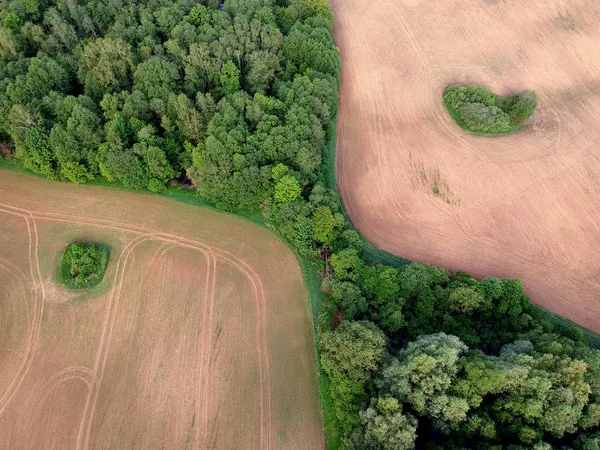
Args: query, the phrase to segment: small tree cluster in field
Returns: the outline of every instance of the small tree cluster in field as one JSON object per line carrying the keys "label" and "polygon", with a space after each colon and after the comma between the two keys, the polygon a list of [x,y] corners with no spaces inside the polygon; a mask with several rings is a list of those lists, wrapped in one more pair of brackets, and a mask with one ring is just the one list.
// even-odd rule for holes
{"label": "small tree cluster in field", "polygon": [[60,260],[58,274],[60,280],[68,289],[88,289],[96,286],[102,279],[104,275],[110,254],[110,250],[108,246],[100,244],[82,243],[73,243],[68,245]]}
{"label": "small tree cluster in field", "polygon": [[537,94],[532,91],[524,91],[511,96],[507,99],[493,94],[485,88],[477,85],[464,86],[452,85],[444,93],[444,102],[452,116],[462,128],[473,132],[485,134],[500,134],[509,133],[519,128],[526,120],[532,116],[537,105]]}

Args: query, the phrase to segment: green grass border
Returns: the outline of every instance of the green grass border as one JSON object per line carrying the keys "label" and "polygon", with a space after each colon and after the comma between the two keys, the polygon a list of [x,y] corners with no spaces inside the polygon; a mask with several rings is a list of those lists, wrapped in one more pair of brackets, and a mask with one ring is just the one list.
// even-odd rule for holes
{"label": "green grass border", "polygon": [[[165,191],[157,193],[144,189],[134,189],[125,187],[115,181],[111,181],[99,175],[96,179],[82,184],[85,185],[114,188],[123,191],[139,194],[156,195],[166,197],[176,201],[196,206],[204,207],[223,214],[227,214],[235,216],[267,228],[265,220],[260,210],[254,211],[241,211],[234,213],[218,209],[212,204],[201,198],[196,190],[178,185],[167,185]],[[3,169],[34,176],[46,180],[47,178],[21,166],[14,157],[6,159],[0,156],[0,169]],[[71,182],[61,181],[47,180],[57,183],[63,183],[72,184]]]}
{"label": "green grass border", "polygon": [[[360,234],[360,232],[354,225],[350,219],[341,200],[337,183],[335,170],[336,162],[336,145],[338,116],[336,115],[331,122],[328,131],[328,141],[323,159],[324,171],[324,177],[327,187],[338,193],[337,199],[338,205],[351,229],[353,229]],[[383,264],[398,267],[409,264],[413,261],[392,254],[365,240],[362,236],[363,240],[363,248],[361,252],[361,257],[369,264]]]}
{"label": "green grass border", "polygon": [[[67,245],[67,247],[61,252],[57,269],[57,280],[70,290],[89,290],[94,288],[103,280],[110,258],[111,249],[108,245],[99,243],[81,242],[74,242]],[[82,285],[77,285],[72,282],[73,278],[70,273],[69,268],[64,261],[65,254],[69,247],[74,244],[78,244],[88,246],[93,246],[97,252],[103,256],[102,264],[98,273],[88,281]]]}
{"label": "green grass border", "polygon": [[319,327],[319,318],[321,301],[323,296],[320,290],[321,279],[311,261],[306,257],[300,255],[288,244],[298,259],[306,286],[309,299],[309,303],[312,316],[316,356],[317,360],[318,382],[319,393],[325,434],[325,448],[328,450],[338,450],[341,444],[342,435],[340,426],[333,405],[333,401],[330,395],[329,386],[329,379],[325,372],[320,362],[319,341],[320,332]]}

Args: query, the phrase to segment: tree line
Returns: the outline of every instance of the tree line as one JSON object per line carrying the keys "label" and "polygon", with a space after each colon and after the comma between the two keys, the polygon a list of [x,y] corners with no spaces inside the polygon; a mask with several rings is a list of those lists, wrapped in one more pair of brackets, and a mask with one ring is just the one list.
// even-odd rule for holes
{"label": "tree line", "polygon": [[329,184],[325,159],[327,143],[333,136],[340,77],[340,59],[332,34],[333,18],[325,0],[202,0],[109,0],[101,2],[60,0],[0,0],[0,137],[14,146],[14,157],[27,168],[48,178],[83,183],[102,177],[121,183],[124,187],[160,192],[173,180],[195,185],[199,196],[226,211],[258,211],[299,254],[309,259],[322,278],[319,329],[319,357],[327,377],[342,448],[397,450],[415,448],[595,449],[600,447],[600,353],[587,345],[579,328],[559,325],[529,303],[520,281],[489,278],[478,281],[468,275],[415,263],[397,267],[369,263],[361,237],[345,219],[335,187]]}

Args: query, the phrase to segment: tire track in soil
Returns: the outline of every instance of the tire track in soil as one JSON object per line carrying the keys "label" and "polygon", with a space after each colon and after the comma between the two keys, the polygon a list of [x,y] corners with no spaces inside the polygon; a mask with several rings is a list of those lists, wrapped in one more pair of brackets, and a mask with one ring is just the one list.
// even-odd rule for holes
{"label": "tire track in soil", "polygon": [[209,353],[209,340],[212,334],[212,320],[214,303],[216,268],[216,260],[212,254],[207,254],[205,287],[203,303],[202,330],[198,347],[200,350],[198,386],[198,391],[196,401],[196,413],[195,424],[196,448],[208,448],[208,440],[207,436],[208,418],[207,408],[208,400],[208,389],[209,361],[206,355]]}
{"label": "tire track in soil", "polygon": [[65,381],[76,379],[83,382],[87,387],[90,393],[94,387],[98,383],[98,379],[94,371],[84,366],[70,366],[57,372],[49,379],[45,382],[40,391],[36,395],[33,402],[36,406],[36,409],[45,399],[44,397],[47,392],[50,392],[60,384]]}
{"label": "tire track in soil", "polygon": [[0,270],[8,275],[8,279],[14,289],[16,284],[19,284],[18,290],[21,294],[25,308],[25,312],[26,320],[28,325],[25,334],[27,337],[27,344],[25,347],[24,356],[21,357],[21,363],[16,374],[13,378],[7,389],[0,398],[0,405],[8,404],[7,395],[12,397],[11,391],[13,390],[12,386],[18,382],[27,363],[27,356],[31,350],[31,342],[33,330],[33,320],[27,292],[31,290],[27,288],[26,277],[20,269],[10,261],[0,256]]}
{"label": "tire track in soil", "polygon": [[[28,257],[31,275],[33,283],[34,303],[31,326],[29,336],[25,350],[25,356],[23,364],[17,374],[0,400],[0,416],[1,416],[19,388],[30,368],[36,353],[41,326],[45,296],[45,291],[40,270],[38,256],[38,239],[37,226],[33,215],[27,211],[23,209],[2,203],[0,203],[0,211],[18,216],[25,220],[27,227],[29,242],[29,252]],[[38,291],[41,290],[41,298]]]}

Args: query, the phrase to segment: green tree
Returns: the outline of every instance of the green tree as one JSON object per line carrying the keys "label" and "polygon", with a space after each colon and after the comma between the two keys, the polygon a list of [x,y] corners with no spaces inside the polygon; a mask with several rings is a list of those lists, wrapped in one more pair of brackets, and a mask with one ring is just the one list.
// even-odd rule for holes
{"label": "green tree", "polygon": [[320,340],[321,362],[331,381],[330,389],[337,416],[346,432],[350,431],[359,421],[358,413],[360,404],[366,397],[365,386],[379,369],[387,353],[385,335],[373,324],[369,322],[353,322],[343,321],[335,331],[324,333]]}
{"label": "green tree", "polygon": [[505,102],[503,106],[504,111],[509,115],[511,123],[516,124],[521,124],[532,116],[536,109],[538,100],[537,95],[534,91],[527,90],[516,94],[508,98]]}
{"label": "green tree", "polygon": [[353,230],[344,230],[341,234],[339,242],[341,249],[348,248],[352,248],[360,254],[364,245],[364,243],[360,235],[357,231]]}
{"label": "green tree", "polygon": [[325,0],[291,0],[288,8],[293,19],[294,20],[304,20],[311,16],[321,15],[331,19],[331,22],[334,17],[329,9],[329,3]]}
{"label": "green tree", "polygon": [[87,91],[95,93],[101,98],[104,93],[119,91],[129,87],[133,68],[133,63],[130,45],[121,40],[108,38],[100,38],[91,41],[85,46],[78,61],[79,64],[78,75],[79,80],[83,83]]}
{"label": "green tree", "polygon": [[340,281],[348,280],[356,282],[361,282],[364,271],[365,264],[355,249],[351,248],[347,248],[331,256],[330,261],[331,266],[337,279],[342,280]]}
{"label": "green tree", "polygon": [[[203,139],[207,123],[193,104],[185,94],[180,94],[176,97],[173,93],[169,99],[169,108],[172,118],[172,124],[177,131],[187,140],[196,145]],[[167,116],[163,116],[163,128],[167,129],[171,128],[171,120]],[[170,122],[167,124],[164,123],[168,118]]]}
{"label": "green tree", "polygon": [[289,168],[285,165],[281,163],[279,163],[272,168],[272,175],[273,179],[275,182],[279,182],[283,177],[289,174]]}
{"label": "green tree", "polygon": [[154,56],[140,64],[137,68],[134,74],[134,90],[138,90],[144,94],[149,101],[156,99],[161,103],[154,103],[162,106],[162,109],[166,108],[166,103],[170,95],[177,90],[180,78],[177,68],[173,63],[162,57]]}
{"label": "green tree", "polygon": [[351,320],[364,313],[367,309],[367,302],[359,287],[351,282],[343,281],[345,282],[334,282],[332,286],[332,297],[336,305],[343,310],[345,320]]}
{"label": "green tree", "polygon": [[23,23],[20,17],[18,16],[13,12],[9,12],[4,18],[3,25],[5,28],[9,29],[14,33],[19,33],[20,30]]}
{"label": "green tree", "polygon": [[0,57],[5,60],[15,60],[19,58],[20,54],[20,48],[16,38],[11,30],[5,27],[0,27]]}
{"label": "green tree", "polygon": [[78,36],[75,28],[68,20],[68,15],[63,15],[59,9],[55,7],[51,7],[45,12],[43,23],[49,31],[43,44],[42,49],[47,53],[51,55],[58,53],[70,53],[77,44]]}
{"label": "green tree", "polygon": [[309,17],[305,22],[297,22],[292,28],[289,34],[284,40],[284,56],[289,66],[292,67],[292,74],[303,73],[309,68],[325,74],[331,75],[337,78],[340,72],[340,59],[339,52],[335,45],[330,29],[330,22],[322,16]]}
{"label": "green tree", "polygon": [[119,181],[126,187],[132,189],[144,189],[148,187],[149,178],[147,168],[131,149],[124,149],[120,143],[107,143],[100,144],[98,154],[99,168],[102,175],[106,177],[109,181]]}
{"label": "green tree", "polygon": [[380,450],[409,450],[414,448],[417,435],[417,427],[418,423],[416,418],[409,414],[403,414],[401,405],[397,399],[388,396],[379,398],[371,401],[371,406],[364,411],[360,413],[362,423],[364,427],[364,446],[367,449]]}
{"label": "green tree", "polygon": [[35,126],[25,132],[25,138],[23,144],[16,145],[15,153],[16,157],[22,161],[25,168],[51,179],[57,179],[57,171],[56,162],[49,144],[46,132],[40,126]]}
{"label": "green tree", "polygon": [[449,305],[451,310],[464,313],[469,314],[479,309],[484,304],[484,298],[482,294],[470,287],[459,287],[454,289],[449,296]]}
{"label": "green tree", "polygon": [[41,99],[52,91],[67,92],[70,86],[70,77],[67,68],[63,67],[57,60],[44,56],[31,59],[27,68],[27,73],[24,75],[17,75],[13,81],[6,85],[6,94],[13,104],[29,105],[34,99]]}
{"label": "green tree", "polygon": [[459,361],[462,354],[467,351],[467,347],[457,337],[440,333],[432,335],[421,336],[400,352],[398,357],[382,370],[381,378],[378,382],[381,389],[399,400],[410,404],[412,408],[420,414],[437,419],[439,427],[448,424],[453,425],[466,421],[469,403],[463,398],[453,394],[451,390],[460,369]]}
{"label": "green tree", "polygon": [[336,221],[330,208],[326,206],[318,206],[313,213],[312,217],[313,231],[314,239],[326,245],[330,245],[335,237],[335,233]]}
{"label": "green tree", "polygon": [[62,254],[58,272],[61,280],[68,288],[77,289],[93,287],[100,282],[104,274],[105,269],[108,262],[109,250],[107,246],[96,244],[74,243],[68,245],[64,253]]}
{"label": "green tree", "polygon": [[475,132],[491,134],[507,133],[515,129],[532,115],[537,105],[537,95],[532,91],[524,91],[505,99],[494,95],[484,87],[472,85],[466,87],[454,85],[447,88],[444,93],[444,103],[453,116],[462,127]]}
{"label": "green tree", "polygon": [[275,74],[280,68],[280,55],[266,51],[257,51],[250,54],[249,59],[249,65],[248,72],[246,76],[246,81],[248,84],[250,92],[255,93],[267,94],[275,78]]}
{"label": "green tree", "polygon": [[202,4],[196,4],[191,10],[188,17],[190,22],[195,25],[200,27],[209,25],[211,17],[210,9]]}
{"label": "green tree", "polygon": [[285,175],[276,183],[275,188],[275,198],[278,202],[285,203],[291,202],[295,200],[300,196],[301,190],[298,180],[292,176],[288,175]]}
{"label": "green tree", "polygon": [[191,95],[199,91],[208,91],[216,89],[220,84],[220,72],[217,66],[217,60],[211,54],[209,46],[205,43],[194,43],[189,47],[189,52],[184,61],[184,66],[185,76],[184,81],[186,92]]}
{"label": "green tree", "polygon": [[397,269],[383,265],[376,265],[378,266],[368,268],[365,274],[364,282],[365,290],[374,304],[384,304],[391,301],[400,299],[400,275]]}
{"label": "green tree", "polygon": [[155,192],[159,192],[165,190],[165,183],[172,179],[175,175],[175,173],[167,159],[163,150],[155,145],[147,145],[144,141],[143,143],[135,144],[133,149],[135,153],[143,157],[143,160],[146,166],[149,177],[147,186],[150,191]]}
{"label": "green tree", "polygon": [[100,119],[95,112],[79,104],[75,104],[65,125],[58,123],[54,125],[50,133],[49,141],[53,152],[59,162],[61,175],[73,183],[83,183],[93,179],[97,170],[95,153],[101,142]]}
{"label": "green tree", "polygon": [[487,106],[481,103],[465,103],[460,106],[458,111],[462,120],[471,130],[486,133],[507,133],[510,129],[510,116],[504,112],[499,108],[495,106]]}
{"label": "green tree", "polygon": [[236,65],[231,61],[227,61],[222,67],[220,73],[220,82],[222,90],[225,95],[229,95],[235,93],[240,89],[240,72]]}

